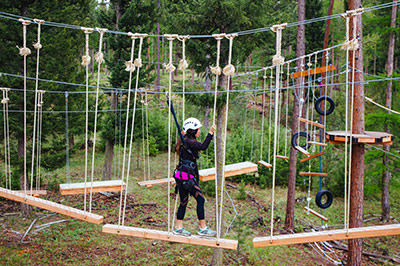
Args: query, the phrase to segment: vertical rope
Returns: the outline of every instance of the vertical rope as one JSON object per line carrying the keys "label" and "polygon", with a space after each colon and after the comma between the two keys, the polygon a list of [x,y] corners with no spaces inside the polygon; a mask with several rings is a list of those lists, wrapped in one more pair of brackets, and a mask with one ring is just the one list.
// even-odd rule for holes
{"label": "vertical rope", "polygon": [[[171,114],[172,92],[172,74],[175,70],[176,68],[173,64],[172,58],[173,52],[173,40],[177,38],[179,36],[175,35],[170,34],[172,35],[165,35],[165,36],[169,42],[169,62],[166,66],[166,68],[169,73],[169,86],[168,95],[169,99],[168,106],[169,104],[168,113],[168,181],[171,177],[171,147],[172,143],[171,136]],[[171,226],[170,222],[171,218],[170,195],[170,182],[168,182],[168,216],[168,237],[170,234],[171,229],[170,226]]]}
{"label": "vertical rope", "polygon": [[287,86],[286,101],[286,109],[285,132],[285,155],[283,156],[287,157],[287,151],[289,134],[288,123],[288,115],[289,97],[289,86],[290,68],[290,63],[287,63],[287,81],[286,88]]}
{"label": "vertical rope", "polygon": [[88,111],[89,107],[88,105],[89,99],[88,101],[89,96],[88,92],[89,88],[89,68],[91,57],[90,59],[89,50],[89,34],[95,31],[91,28],[83,28],[82,26],[81,30],[85,33],[85,54],[82,58],[82,63],[80,63],[86,67],[86,102],[85,123],[85,171],[84,184],[85,182],[84,189],[84,212],[86,212],[87,198],[87,184],[88,164]]}
{"label": "vertical rope", "polygon": [[41,143],[42,135],[43,107],[44,102],[43,99],[43,94],[46,92],[43,90],[38,90],[39,94],[38,107],[38,115],[39,117],[38,122],[39,120],[38,128],[37,141],[38,145],[37,149],[36,168],[37,169],[36,174],[37,178],[36,185],[38,191],[40,187],[40,181],[41,171],[40,167],[41,163],[41,151],[42,141]]}
{"label": "vertical rope", "polygon": [[231,76],[235,74],[235,67],[231,64],[232,58],[233,39],[238,36],[236,34],[225,35],[228,40],[229,38],[229,49],[228,64],[224,67],[223,72],[227,77],[226,88],[226,110],[224,134],[224,138],[222,143],[223,147],[222,171],[221,184],[221,194],[219,216],[219,224],[218,222],[219,230],[219,234],[217,234],[217,242],[221,236],[222,213],[223,201],[224,192],[225,170],[226,148],[227,129],[229,109],[229,93],[231,78]]}
{"label": "vertical rope", "polygon": [[269,94],[269,130],[268,147],[268,163],[271,164],[270,156],[271,152],[271,135],[272,117],[272,95],[273,77],[273,68],[271,67],[270,79]]}
{"label": "vertical rope", "polygon": [[257,95],[256,91],[257,91],[258,72],[256,72],[256,79],[255,86],[254,97],[253,112],[253,116],[252,131],[251,148],[250,160],[252,163],[253,153],[254,140],[255,122],[255,115],[257,107]]}
{"label": "vertical rope", "polygon": [[141,52],[142,54],[143,39],[148,36],[146,35],[148,34],[136,34],[140,39],[138,53],[138,58],[135,59],[134,66],[137,67],[135,88],[133,112],[131,125],[130,142],[129,150],[127,167],[126,176],[126,186],[124,198],[124,202],[122,218],[122,225],[124,225],[124,223],[126,212],[126,207],[127,197],[129,185],[130,169],[132,150],[134,128],[135,122],[135,117],[137,100],[137,96],[140,68],[142,67]]}
{"label": "vertical rope", "polygon": [[147,146],[147,150],[148,172],[148,176],[149,180],[151,178],[150,171],[150,159],[149,142],[149,127],[148,110],[148,103],[147,90],[145,93],[145,105],[146,123],[146,130]]}
{"label": "vertical rope", "polygon": [[264,68],[263,83],[263,88],[264,88],[262,96],[262,114],[261,131],[260,149],[260,161],[263,160],[263,152],[264,128],[264,124],[265,116],[264,118],[265,101],[265,97],[266,79],[266,68]]}
{"label": "vertical rope", "polygon": [[[132,33],[128,33],[128,36],[132,39],[131,46],[130,60],[125,62],[126,68],[125,70],[129,72],[128,89],[127,104],[126,111],[125,132],[124,137],[123,156],[122,160],[121,181],[124,182],[125,174],[126,153],[127,143],[128,132],[129,118],[130,98],[132,83],[132,77],[133,73],[135,70],[135,66],[133,65],[133,61],[135,46],[135,41],[138,37],[138,35]],[[122,211],[123,193],[123,188],[121,185],[120,196],[120,202],[119,211],[118,226],[122,225],[121,224]],[[135,94],[136,96],[136,92],[135,90]],[[135,102],[136,104],[136,99]]]}
{"label": "vertical rope", "polygon": [[24,75],[23,73],[24,79],[24,108],[24,123],[23,121],[24,127],[24,159],[24,191],[25,195],[27,195],[26,191],[27,185],[27,155],[26,151],[27,137],[26,113],[26,89],[27,85],[26,82],[27,78],[26,78],[27,59],[26,61],[27,56],[31,53],[30,49],[26,47],[26,38],[27,30],[26,26],[30,24],[31,22],[32,21],[21,19],[17,20],[22,23],[23,29],[23,46],[22,48],[16,47],[19,48],[19,53],[22,57],[23,55]]}
{"label": "vertical rope", "polygon": [[3,113],[4,135],[4,145],[5,149],[4,153],[5,159],[4,158],[5,168],[5,174],[6,188],[11,190],[12,188],[11,178],[10,161],[10,154],[9,135],[9,131],[8,110],[8,104],[9,100],[8,95],[9,88],[0,88],[0,91],[1,89],[3,96],[3,100],[2,98],[1,102],[3,105]]}

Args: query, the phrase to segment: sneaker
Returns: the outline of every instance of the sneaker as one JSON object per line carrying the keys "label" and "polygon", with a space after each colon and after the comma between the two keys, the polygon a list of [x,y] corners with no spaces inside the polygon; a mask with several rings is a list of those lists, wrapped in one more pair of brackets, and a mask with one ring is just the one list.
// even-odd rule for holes
{"label": "sneaker", "polygon": [[203,228],[205,229],[199,229],[198,234],[198,235],[205,236],[214,236],[216,235],[216,231],[214,231],[210,229],[207,227]]}
{"label": "sneaker", "polygon": [[187,236],[191,236],[191,233],[183,228],[183,227],[179,229],[178,229],[175,227],[174,226],[173,234],[178,235]]}

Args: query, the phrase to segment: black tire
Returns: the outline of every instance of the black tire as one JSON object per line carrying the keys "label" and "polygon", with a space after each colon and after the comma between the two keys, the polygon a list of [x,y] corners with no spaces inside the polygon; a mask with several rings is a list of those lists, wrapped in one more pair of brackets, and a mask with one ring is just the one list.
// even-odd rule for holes
{"label": "black tire", "polygon": [[[320,190],[317,194],[315,199],[316,205],[322,209],[326,209],[326,208],[330,207],[333,201],[333,197],[332,193],[327,190]],[[327,199],[325,203],[322,203],[322,199],[326,194]]]}
{"label": "black tire", "polygon": [[[318,114],[323,115],[327,115],[331,114],[334,110],[335,108],[335,104],[333,100],[333,99],[328,96],[322,96],[318,98],[315,103],[315,108],[318,113]],[[324,100],[328,101],[330,105],[329,109],[325,111],[322,110],[320,106],[321,104]]]}
{"label": "black tire", "polygon": [[[294,149],[295,147],[300,145],[298,145],[298,140],[299,136],[308,138],[307,139],[307,141],[310,141],[311,139],[310,135],[307,132],[303,131],[299,131],[301,132],[297,132],[292,136],[291,143]],[[306,145],[302,146],[299,147],[301,147],[306,150],[311,146],[311,145],[307,143]]]}

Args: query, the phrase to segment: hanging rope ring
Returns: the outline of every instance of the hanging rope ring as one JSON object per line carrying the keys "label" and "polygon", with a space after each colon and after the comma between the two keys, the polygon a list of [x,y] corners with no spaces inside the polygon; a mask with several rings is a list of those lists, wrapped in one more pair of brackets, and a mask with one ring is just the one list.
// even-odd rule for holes
{"label": "hanging rope ring", "polygon": [[[317,193],[316,197],[315,202],[316,200],[316,205],[322,209],[326,209],[326,208],[330,207],[333,201],[333,196],[331,192],[327,190],[321,190]],[[323,203],[323,198],[326,197],[326,201],[324,202]]]}
{"label": "hanging rope ring", "polygon": [[306,150],[311,146],[309,143],[304,144],[306,145],[299,145],[299,137],[305,137],[307,141],[307,142],[311,140],[311,139],[310,135],[307,132],[303,131],[299,131],[301,132],[297,132],[292,136],[291,143],[294,149],[296,146],[300,146],[302,148]]}
{"label": "hanging rope ring", "polygon": [[[334,111],[335,107],[335,103],[334,103],[333,99],[328,96],[322,96],[318,98],[315,103],[315,108],[318,113],[319,114],[325,116],[330,114]],[[325,110],[322,109],[321,106],[324,100],[326,100],[330,105],[329,109]]]}

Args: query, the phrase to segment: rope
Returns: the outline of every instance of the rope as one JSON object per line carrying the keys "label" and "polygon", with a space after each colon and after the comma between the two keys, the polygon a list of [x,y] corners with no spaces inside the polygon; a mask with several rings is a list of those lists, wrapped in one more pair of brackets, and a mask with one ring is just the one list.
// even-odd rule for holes
{"label": "rope", "polygon": [[[213,124],[214,126],[216,122],[217,102],[217,96],[219,81],[219,76],[221,75],[222,71],[220,65],[221,40],[227,35],[223,34],[215,34],[212,36],[216,39],[217,43],[217,49],[216,66],[214,67],[210,67],[212,74],[213,72],[216,76],[214,94],[213,117]],[[217,233],[217,241],[219,241],[220,229],[219,223],[218,206],[218,178],[215,178],[215,193],[216,197],[215,204],[216,229]],[[214,165],[216,172],[217,170],[217,138],[216,136],[213,142],[214,142]],[[217,136],[216,131],[213,135]]]}
{"label": "rope", "polygon": [[147,143],[147,147],[148,171],[148,175],[149,179],[151,178],[150,171],[150,158],[149,141],[150,141],[149,136],[149,127],[148,110],[148,103],[147,92],[145,92],[145,105],[146,123],[146,133]]}
{"label": "rope", "polygon": [[273,78],[273,68],[271,67],[270,79],[270,83],[269,100],[270,98],[269,105],[269,130],[268,147],[268,163],[270,164],[271,162],[270,158],[271,148],[271,135],[272,117],[272,96]]}
{"label": "rope", "polygon": [[40,187],[40,181],[41,171],[40,167],[41,161],[41,151],[42,141],[41,143],[42,137],[42,132],[43,110],[42,112],[44,100],[43,99],[43,94],[46,92],[43,90],[38,90],[39,95],[38,104],[38,109],[39,120],[38,118],[39,123],[38,130],[37,139],[38,145],[37,149],[36,166],[36,187],[38,191]]}
{"label": "rope", "polygon": [[137,96],[140,68],[142,66],[141,61],[141,56],[143,43],[143,39],[147,37],[147,35],[145,34],[137,34],[135,35],[139,37],[140,41],[139,43],[138,58],[135,59],[135,67],[137,67],[136,78],[135,90],[134,99],[134,104],[132,118],[131,126],[130,141],[129,151],[128,158],[128,162],[126,174],[126,187],[125,191],[124,202],[122,218],[122,225],[124,225],[124,223],[126,212],[126,206],[128,190],[129,186],[130,168],[132,151],[133,137],[134,133],[135,117],[137,100]]}
{"label": "rope", "polygon": [[[288,120],[288,115],[289,97],[289,90],[287,90],[286,99],[286,108],[285,131],[285,157],[287,157],[288,137],[289,138]],[[287,82],[286,86],[288,87],[289,86],[290,68],[290,63],[287,63]]]}
{"label": "rope", "polygon": [[[38,42],[33,45],[34,47],[37,51],[36,72],[35,89],[34,110],[33,134],[32,143],[32,149],[31,170],[31,180],[30,195],[32,196],[33,192],[33,190],[34,169],[35,145],[36,143],[36,126],[37,110],[37,106],[39,105],[37,97],[38,93],[38,84],[39,68],[40,50],[42,46],[40,42],[41,24],[45,23],[43,22],[45,21],[36,19],[34,21],[36,22],[38,26],[37,37],[37,41]],[[38,146],[40,145],[38,142]],[[36,178],[38,178],[37,175]]]}
{"label": "rope", "polygon": [[[264,128],[264,124],[265,116],[264,118],[265,100],[265,92],[263,92],[262,97],[262,120],[261,129],[261,133],[260,148],[261,146],[260,155],[260,160],[264,159],[263,158],[263,150]],[[266,85],[266,69],[264,70],[263,81],[263,86],[265,89]]]}
{"label": "rope", "polygon": [[182,59],[180,60],[178,68],[182,71],[182,86],[183,90],[182,109],[182,122],[184,121],[185,117],[185,73],[188,66],[188,62],[186,61],[185,50],[185,45],[186,41],[191,37],[187,36],[178,36],[177,39],[182,42]]}
{"label": "rope", "polygon": [[26,26],[30,24],[31,22],[32,21],[21,19],[17,20],[22,23],[23,29],[23,47],[19,48],[17,45],[17,47],[19,50],[19,54],[24,57],[23,63],[24,67],[24,75],[23,73],[24,79],[24,108],[24,140],[24,191],[25,195],[27,195],[26,191],[27,177],[27,155],[26,150],[27,140],[26,109],[26,78],[27,73],[26,69],[27,65],[26,57],[31,53],[30,49],[26,47],[26,35],[27,31]]}
{"label": "rope", "polygon": [[[284,63],[284,58],[280,55],[281,47],[282,30],[286,27],[287,23],[279,25],[276,25],[271,28],[276,34],[276,48],[277,52],[273,59],[273,62],[276,67],[276,81],[275,88],[276,86],[275,97],[275,110],[278,110],[279,94],[280,70],[280,64]],[[275,111],[274,127],[274,144],[273,163],[272,186],[272,196],[271,217],[271,221],[270,228],[271,232],[270,237],[270,241],[272,244],[273,228],[273,222],[275,198],[275,190],[276,168],[277,142],[278,133],[277,130],[278,124],[277,126],[278,120],[278,113],[279,112]]]}
{"label": "rope", "polygon": [[[131,33],[130,35],[129,35],[132,41],[131,45],[131,49],[130,60],[124,63],[127,66],[125,70],[129,72],[128,90],[127,103],[126,116],[125,127],[124,144],[123,148],[122,169],[122,174],[121,178],[122,182],[124,182],[125,172],[126,154],[127,142],[128,133],[129,115],[130,97],[132,82],[132,76],[133,72],[135,69],[131,67],[131,65],[133,61],[135,45],[135,41],[138,37],[138,36]],[[120,195],[119,214],[118,224],[120,227],[121,223],[122,200],[123,196],[123,188],[121,185]],[[135,102],[134,107],[136,107],[136,99],[135,97]],[[135,113],[135,111],[133,111],[133,116]],[[136,92],[135,91],[135,95],[136,97]]]}
{"label": "rope", "polygon": [[[179,36],[171,34],[167,38],[169,42],[169,63],[165,66],[166,69],[169,73],[169,87],[168,96],[170,100],[169,99],[168,105],[169,103],[168,122],[168,179],[172,178],[171,177],[171,148],[172,144],[171,135],[171,117],[172,89],[172,74],[175,70],[176,68],[173,64],[173,58],[172,60],[173,50],[173,40],[177,38]],[[168,182],[168,190],[167,194],[168,198],[168,235],[169,237],[172,225],[173,224],[170,224],[171,209],[170,202],[170,182]]]}
{"label": "rope", "polygon": [[[254,97],[253,112],[252,132],[251,145],[250,161],[252,162],[253,154],[254,139],[255,123],[255,115],[257,107],[257,97],[256,93],[254,93]],[[258,73],[256,75],[256,80],[255,85],[257,88]]]}
{"label": "rope", "polygon": [[4,154],[5,158],[4,160],[5,166],[5,170],[6,188],[10,189],[11,190],[12,189],[10,161],[10,152],[9,135],[10,137],[9,130],[8,109],[8,104],[9,100],[8,95],[9,88],[0,88],[0,89],[3,93],[3,98],[1,102],[3,105],[3,113],[4,135],[4,145],[5,149]]}
{"label": "rope", "polygon": [[381,108],[386,110],[392,113],[394,113],[400,115],[400,112],[392,110],[393,109],[388,108],[385,106],[381,105],[377,103],[373,100],[370,98],[366,96],[363,98],[369,102],[374,104]]}
{"label": "rope", "polygon": [[223,148],[222,170],[221,185],[221,197],[220,201],[219,220],[218,224],[219,228],[217,235],[217,242],[218,242],[221,235],[222,213],[223,200],[224,190],[225,169],[226,149],[226,145],[227,125],[228,121],[229,99],[229,90],[230,86],[231,78],[230,76],[234,75],[235,71],[235,67],[231,64],[232,59],[232,55],[233,39],[238,36],[235,34],[229,34],[231,35],[226,35],[226,37],[229,41],[229,49],[228,64],[224,67],[223,72],[225,76],[227,76],[226,88],[225,89],[227,90],[226,97],[226,111],[225,122],[224,137],[222,144]]}

